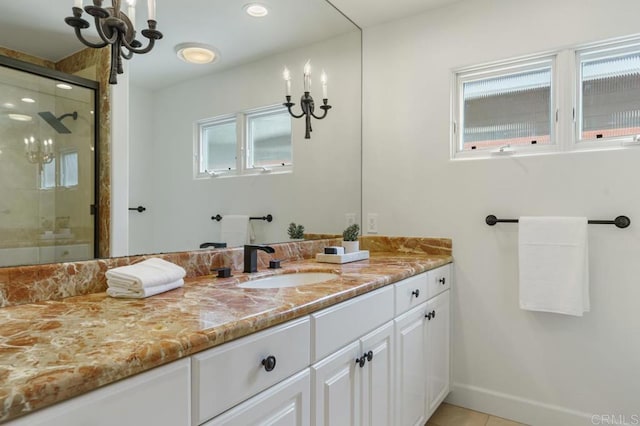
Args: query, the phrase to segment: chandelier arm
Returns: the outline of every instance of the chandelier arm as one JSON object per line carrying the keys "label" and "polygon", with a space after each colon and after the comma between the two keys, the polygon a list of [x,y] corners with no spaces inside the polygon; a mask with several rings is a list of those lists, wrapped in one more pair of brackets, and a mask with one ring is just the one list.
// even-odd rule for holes
{"label": "chandelier arm", "polygon": [[109,43],[105,42],[99,43],[93,43],[85,39],[81,32],[81,29],[78,27],[74,27],[75,33],[78,39],[85,45],[92,48],[102,48],[108,46]]}
{"label": "chandelier arm", "polygon": [[123,46],[127,49],[130,53],[129,57],[127,57],[123,54],[124,55],[126,59],[130,59],[133,54],[144,54],[150,52],[153,48],[155,43],[155,39],[153,38],[149,38],[149,42],[147,46],[144,48],[136,48],[132,46],[131,45],[126,39],[127,38],[123,38],[122,41]]}
{"label": "chandelier arm", "polygon": [[319,120],[324,119],[327,115],[328,109],[330,108],[324,108],[321,106],[320,108],[324,110],[324,112],[322,116],[318,116],[311,112],[311,115],[315,118]]}
{"label": "chandelier arm", "polygon": [[304,112],[303,112],[299,115],[294,114],[292,110],[292,106],[293,106],[296,104],[294,103],[287,102],[289,103],[283,103],[283,106],[286,106],[288,109],[288,111],[292,117],[296,118],[296,119],[304,117]]}
{"label": "chandelier arm", "polygon": [[125,51],[123,47],[126,47],[126,45],[124,46],[120,46],[120,56],[127,60],[130,60],[133,56],[135,52],[134,52],[130,50]]}

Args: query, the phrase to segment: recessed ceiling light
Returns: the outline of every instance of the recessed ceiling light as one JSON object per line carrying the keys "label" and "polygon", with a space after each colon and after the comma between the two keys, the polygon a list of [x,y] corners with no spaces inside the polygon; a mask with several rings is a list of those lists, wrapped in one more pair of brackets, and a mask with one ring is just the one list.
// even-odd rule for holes
{"label": "recessed ceiling light", "polygon": [[244,6],[244,9],[247,14],[253,17],[263,17],[267,16],[269,12],[267,8],[264,4],[256,3],[251,3]]}
{"label": "recessed ceiling light", "polygon": [[32,121],[32,117],[28,115],[22,114],[8,114],[9,118],[16,121],[20,121],[25,122]]}
{"label": "recessed ceiling light", "polygon": [[33,103],[37,102],[35,100],[31,98],[25,97],[20,100],[26,103]]}
{"label": "recessed ceiling light", "polygon": [[59,83],[55,85],[57,86],[56,87],[60,89],[67,90],[71,90],[73,87],[71,85],[63,83]]}
{"label": "recessed ceiling light", "polygon": [[2,104],[3,107],[9,109],[15,108],[15,105],[12,103],[7,102]]}
{"label": "recessed ceiling light", "polygon": [[181,43],[176,46],[175,50],[179,58],[187,63],[198,64],[205,64],[213,62],[217,60],[219,56],[219,54],[216,49],[212,46],[200,43]]}

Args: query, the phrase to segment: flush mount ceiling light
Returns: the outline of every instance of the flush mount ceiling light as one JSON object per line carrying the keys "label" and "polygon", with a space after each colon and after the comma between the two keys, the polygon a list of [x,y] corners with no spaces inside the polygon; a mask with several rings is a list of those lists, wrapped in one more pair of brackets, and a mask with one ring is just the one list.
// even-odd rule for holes
{"label": "flush mount ceiling light", "polygon": [[7,102],[2,104],[3,107],[9,109],[15,108],[15,105],[13,103]]}
{"label": "flush mount ceiling light", "polygon": [[175,50],[178,57],[185,62],[195,64],[205,64],[214,62],[219,58],[219,54],[216,49],[212,46],[200,43],[181,43],[176,46]]}
{"label": "flush mount ceiling light", "polygon": [[22,114],[8,114],[8,116],[11,120],[18,121],[27,122],[32,121],[32,117],[28,115]]}
{"label": "flush mount ceiling light", "polygon": [[246,4],[244,7],[245,12],[250,16],[259,18],[267,16],[269,12],[267,8],[264,4],[256,3],[249,3],[251,4]]}
{"label": "flush mount ceiling light", "polygon": [[68,84],[63,83],[60,83],[56,84],[56,87],[60,89],[67,90],[71,90],[72,88],[72,86]]}
{"label": "flush mount ceiling light", "polygon": [[31,98],[25,97],[26,98],[22,98],[21,101],[27,103],[33,103],[37,102],[35,100]]}

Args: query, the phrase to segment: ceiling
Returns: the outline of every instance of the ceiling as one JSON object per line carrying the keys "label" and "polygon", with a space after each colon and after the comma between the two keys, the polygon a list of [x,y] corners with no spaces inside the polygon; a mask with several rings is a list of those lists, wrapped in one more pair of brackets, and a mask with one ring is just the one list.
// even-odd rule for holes
{"label": "ceiling", "polygon": [[[252,18],[244,13],[243,6],[251,0],[190,0],[186,2],[157,0],[158,29],[165,34],[150,54],[136,56],[129,62],[133,83],[150,88],[170,85],[184,79],[197,77],[226,69],[270,55],[331,38],[357,28],[337,10],[323,0],[255,0],[268,6],[271,13],[264,19]],[[72,0],[22,0],[2,2],[0,6],[0,46],[31,54],[54,62],[84,48],[64,21],[65,17],[71,15]],[[333,4],[361,28],[455,2],[460,0],[330,0]],[[177,59],[174,48],[177,44],[186,42],[206,43],[213,46],[220,52],[220,59],[214,63],[200,66],[184,63]],[[136,28],[142,28],[146,18],[146,2],[138,0]],[[88,34],[95,34],[92,23]],[[138,36],[145,45],[147,40]]]}

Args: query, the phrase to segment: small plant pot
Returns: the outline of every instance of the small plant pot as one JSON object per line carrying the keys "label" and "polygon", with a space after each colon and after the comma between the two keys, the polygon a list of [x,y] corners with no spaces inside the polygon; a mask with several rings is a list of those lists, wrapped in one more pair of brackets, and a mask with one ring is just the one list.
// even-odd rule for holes
{"label": "small plant pot", "polygon": [[359,250],[359,241],[346,241],[342,240],[342,246],[345,250],[345,254],[358,252]]}

